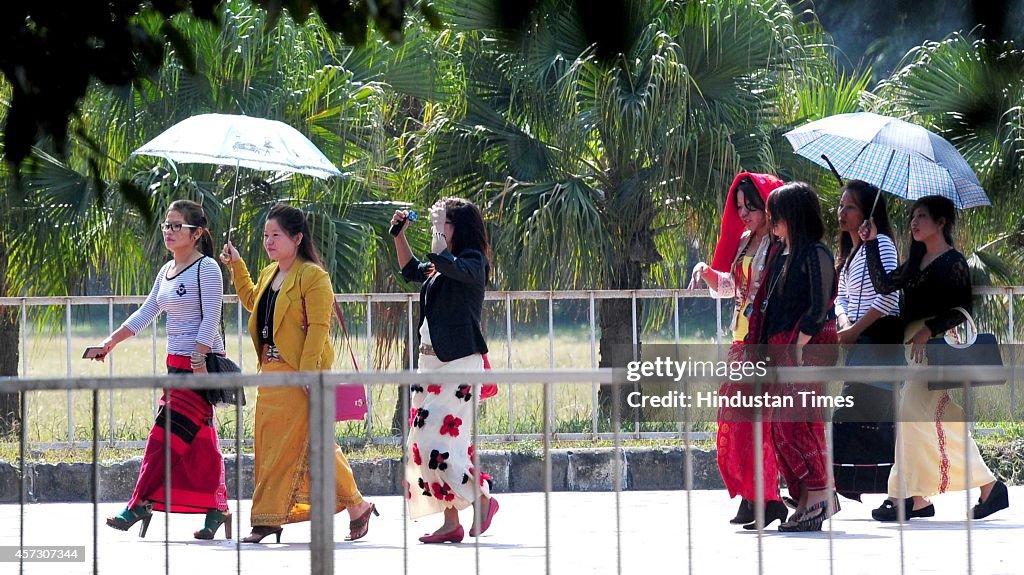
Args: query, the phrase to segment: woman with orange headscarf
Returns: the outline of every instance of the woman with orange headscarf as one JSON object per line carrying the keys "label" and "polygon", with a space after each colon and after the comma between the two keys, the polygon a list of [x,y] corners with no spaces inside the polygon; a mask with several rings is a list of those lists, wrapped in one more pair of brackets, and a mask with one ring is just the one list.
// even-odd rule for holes
{"label": "woman with orange headscarf", "polygon": [[[729,362],[743,360],[743,340],[746,335],[754,298],[759,288],[771,241],[765,207],[769,193],[784,183],[775,175],[743,172],[737,175],[729,190],[723,215],[720,235],[711,265],[701,262],[694,267],[691,288],[703,280],[715,298],[733,298],[736,304],[732,323],[733,341],[729,351]],[[736,515],[729,523],[742,524],[749,529],[756,529],[754,503],[757,499],[754,445],[754,424],[749,414],[741,414],[736,408],[722,407],[718,411],[717,458],[720,472],[731,497],[738,495],[742,498]],[[762,453],[763,499],[765,503],[765,526],[776,520],[785,521],[787,512],[778,492],[778,470],[769,432],[769,423],[765,420],[762,424]],[[719,389],[719,396],[733,395],[744,390],[744,385],[727,381]]]}

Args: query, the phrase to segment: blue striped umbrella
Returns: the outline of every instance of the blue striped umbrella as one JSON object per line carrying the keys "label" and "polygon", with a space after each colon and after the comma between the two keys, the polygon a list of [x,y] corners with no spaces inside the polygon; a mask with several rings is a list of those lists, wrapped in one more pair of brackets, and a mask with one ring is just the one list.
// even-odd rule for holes
{"label": "blue striped umbrella", "polygon": [[962,156],[947,140],[920,126],[898,119],[867,112],[836,115],[812,122],[785,134],[796,153],[834,171],[843,178],[863,180],[900,197],[911,200],[930,195],[939,195],[951,199],[958,209],[991,205],[977,177]]}

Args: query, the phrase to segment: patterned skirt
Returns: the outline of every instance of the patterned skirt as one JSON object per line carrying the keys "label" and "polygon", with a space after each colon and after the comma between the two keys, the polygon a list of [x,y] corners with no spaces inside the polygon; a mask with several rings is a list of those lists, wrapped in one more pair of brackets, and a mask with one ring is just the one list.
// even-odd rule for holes
{"label": "patterned skirt", "polygon": [[[460,510],[470,507],[480,495],[490,496],[490,475],[474,470],[472,441],[473,385],[454,383],[427,384],[425,389],[415,385],[412,390],[408,439],[406,443],[404,488],[410,516],[414,520],[453,507]],[[419,372],[466,371],[483,371],[483,359],[478,354],[443,363],[434,356],[421,354],[419,358]]]}
{"label": "patterned skirt", "polygon": [[[227,493],[225,483],[225,469],[214,422],[214,411],[203,395],[188,389],[171,389],[161,397],[159,411],[154,425],[149,434],[137,483],[127,507],[132,507],[143,501],[152,501],[154,510],[182,513],[205,513],[210,509],[227,510]],[[165,425],[169,413],[170,425],[170,485],[169,496],[164,484],[167,447]],[[186,374],[190,371],[168,365],[168,373]]]}

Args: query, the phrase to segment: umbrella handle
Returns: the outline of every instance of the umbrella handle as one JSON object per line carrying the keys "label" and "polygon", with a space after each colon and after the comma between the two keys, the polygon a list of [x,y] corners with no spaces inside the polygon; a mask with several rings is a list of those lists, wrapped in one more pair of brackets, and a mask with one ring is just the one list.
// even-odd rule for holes
{"label": "umbrella handle", "polygon": [[844,186],[845,184],[842,178],[837,170],[832,163],[825,154],[822,154],[821,157],[827,164],[830,169],[838,181],[840,187]]}

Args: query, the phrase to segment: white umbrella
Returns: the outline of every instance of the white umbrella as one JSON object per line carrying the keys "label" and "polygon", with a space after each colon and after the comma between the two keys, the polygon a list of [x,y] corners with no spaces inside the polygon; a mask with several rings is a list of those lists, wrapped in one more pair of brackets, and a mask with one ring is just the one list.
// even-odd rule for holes
{"label": "white umbrella", "polygon": [[991,205],[975,174],[961,154],[945,139],[922,127],[899,119],[866,112],[835,115],[809,123],[785,134],[796,153],[833,170],[841,177],[863,180],[900,197],[911,200],[930,195],[940,195],[951,199],[958,208]]}
{"label": "white umbrella", "polygon": [[311,141],[295,129],[283,122],[241,115],[219,114],[212,113],[193,116],[176,124],[130,154],[162,157],[176,163],[200,163],[235,166],[235,191],[232,195],[228,235],[228,241],[233,223],[234,201],[237,195],[238,167],[267,171],[281,171],[305,174],[323,179],[343,175]]}
{"label": "white umbrella", "polygon": [[182,120],[131,154],[163,157],[177,163],[202,163],[222,165],[233,165],[266,171],[284,171],[305,174],[324,179],[342,174],[310,140],[290,126],[278,121],[240,115],[216,114],[202,114]]}

